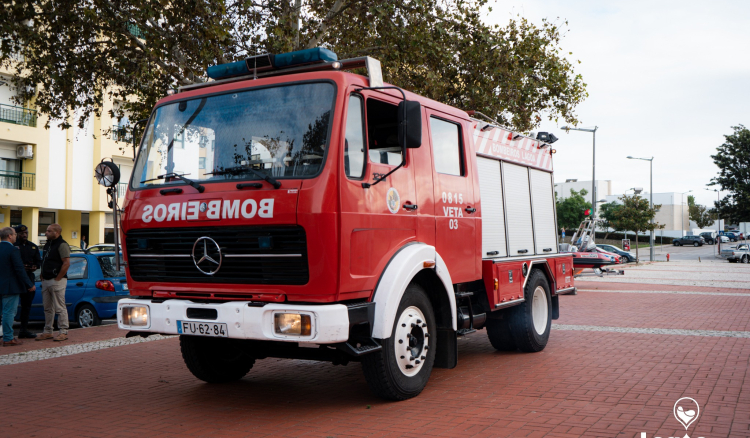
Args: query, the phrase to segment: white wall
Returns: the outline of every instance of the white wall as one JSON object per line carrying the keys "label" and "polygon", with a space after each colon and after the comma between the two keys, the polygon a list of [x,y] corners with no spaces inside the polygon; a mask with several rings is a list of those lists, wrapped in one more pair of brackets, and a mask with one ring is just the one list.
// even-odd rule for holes
{"label": "white wall", "polygon": [[49,144],[49,164],[48,173],[49,177],[48,198],[48,208],[55,209],[65,209],[66,187],[66,175],[67,169],[66,162],[67,140],[67,132],[59,128],[59,123],[50,122],[50,126],[49,133],[50,137]]}
{"label": "white wall", "polygon": [[87,120],[82,128],[78,128],[77,124],[74,128],[72,174],[72,200],[71,205],[74,210],[91,211],[93,201],[92,197],[94,181],[93,172],[94,166],[93,159],[94,145],[93,128],[91,120]]}

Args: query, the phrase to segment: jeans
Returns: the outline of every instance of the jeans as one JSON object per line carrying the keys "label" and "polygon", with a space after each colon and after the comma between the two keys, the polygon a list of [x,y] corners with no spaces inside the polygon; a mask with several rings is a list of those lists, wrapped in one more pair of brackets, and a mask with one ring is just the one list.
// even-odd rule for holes
{"label": "jeans", "polygon": [[3,339],[4,342],[9,342],[14,339],[13,322],[18,309],[19,295],[16,294],[12,295],[2,295],[2,317]]}

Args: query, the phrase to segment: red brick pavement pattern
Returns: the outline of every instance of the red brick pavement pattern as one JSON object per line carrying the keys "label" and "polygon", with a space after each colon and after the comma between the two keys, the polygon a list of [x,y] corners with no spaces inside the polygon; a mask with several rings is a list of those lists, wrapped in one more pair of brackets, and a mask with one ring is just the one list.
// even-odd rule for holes
{"label": "red brick pavement pattern", "polygon": [[660,294],[601,292],[584,292],[574,296],[561,296],[560,301],[560,319],[555,322],[562,324],[572,324],[640,328],[661,328],[699,330],[750,331],[750,297],[743,297],[699,295]]}
{"label": "red brick pavement pattern", "polygon": [[704,292],[739,293],[750,293],[750,287],[742,289],[740,288],[732,288],[712,287],[692,285],[691,286],[683,285],[669,285],[648,283],[646,279],[641,283],[625,283],[605,281],[586,281],[576,279],[575,284],[578,289],[622,290],[629,290],[640,291],[644,290],[677,291]]}
{"label": "red brick pavement pattern", "polygon": [[749,339],[694,337],[588,332],[553,331],[547,350],[534,354],[494,352],[482,330],[460,341],[459,366],[452,370],[435,369],[426,390],[415,399],[397,403],[381,401],[370,394],[358,363],[344,367],[308,361],[271,359],[259,361],[247,377],[233,384],[211,385],[196,380],[183,365],[176,339],[126,346],[54,359],[0,367],[0,408],[5,413],[0,424],[1,437],[154,437],[256,437],[275,436],[360,437],[364,436],[515,437],[626,437],[683,436],[685,431],[672,415],[674,401],[686,395],[698,400],[702,414],[690,432],[691,437],[750,437],[750,381],[748,374]]}
{"label": "red brick pavement pattern", "polygon": [[[127,332],[119,329],[116,324],[80,329],[71,329],[68,333],[68,340],[60,342],[52,341],[54,340],[36,341],[33,339],[22,339],[24,345],[11,347],[0,347],[0,356],[8,354],[48,348],[60,347],[70,345],[78,344],[111,339],[125,336]],[[54,332],[55,335],[59,332]]]}

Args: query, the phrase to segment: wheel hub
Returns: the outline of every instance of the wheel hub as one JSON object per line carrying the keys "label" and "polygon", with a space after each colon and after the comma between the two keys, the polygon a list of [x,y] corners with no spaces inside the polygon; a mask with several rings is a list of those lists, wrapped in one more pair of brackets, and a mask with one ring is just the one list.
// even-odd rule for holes
{"label": "wheel hub", "polygon": [[407,376],[412,376],[418,373],[421,369],[424,363],[429,345],[429,335],[427,326],[424,315],[418,308],[412,306],[404,310],[399,317],[396,326],[395,333],[394,352],[398,366],[402,373]]}
{"label": "wheel hub", "polygon": [[543,335],[547,329],[548,309],[547,297],[546,292],[542,286],[538,286],[534,291],[532,301],[532,319],[534,328],[538,335]]}

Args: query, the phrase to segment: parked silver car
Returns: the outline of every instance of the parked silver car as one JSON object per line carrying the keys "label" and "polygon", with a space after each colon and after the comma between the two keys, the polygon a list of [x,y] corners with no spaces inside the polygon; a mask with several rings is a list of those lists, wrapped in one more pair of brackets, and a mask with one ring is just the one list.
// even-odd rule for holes
{"label": "parked silver car", "polygon": [[744,263],[750,263],[750,245],[746,244],[739,244],[739,245],[732,247],[729,249],[722,249],[720,256],[726,259],[731,263],[741,262]]}

